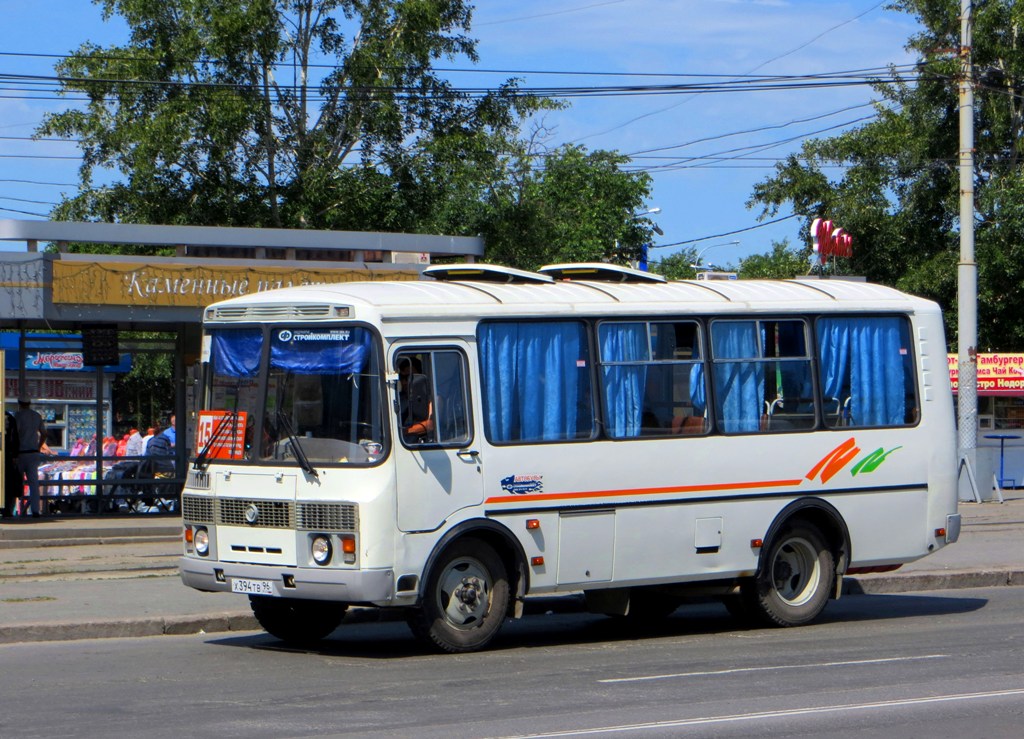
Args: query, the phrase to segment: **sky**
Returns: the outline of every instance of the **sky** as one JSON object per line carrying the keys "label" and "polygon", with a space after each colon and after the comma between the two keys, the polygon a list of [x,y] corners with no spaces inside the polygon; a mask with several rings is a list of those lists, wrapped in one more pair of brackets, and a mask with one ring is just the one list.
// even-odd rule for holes
{"label": "sky", "polygon": [[[518,77],[523,87],[655,85],[734,80],[751,75],[816,75],[912,63],[905,43],[919,28],[911,16],[886,10],[878,0],[549,0],[477,0],[471,35],[478,40],[476,72],[449,72],[455,85],[495,87],[508,77]],[[729,266],[748,255],[769,252],[773,242],[808,243],[799,217],[759,226],[760,209],[746,207],[755,185],[770,175],[777,160],[796,151],[807,136],[833,135],[873,114],[869,104],[878,95],[866,85],[809,89],[576,97],[567,109],[544,114],[549,147],[570,143],[624,153],[654,177],[648,208],[661,210],[650,216],[665,234],[655,238],[650,258],[657,260],[686,247],[697,249],[705,265]],[[72,105],[59,99],[30,100],[0,76],[0,218],[41,220],[64,193],[75,194],[79,153],[75,143],[28,140],[45,115]],[[88,40],[103,46],[124,42],[128,33],[119,18],[104,22],[100,8],[87,0],[0,0],[0,75],[51,75],[56,59],[31,55],[66,54]],[[438,66],[463,70],[473,66],[463,60]],[[0,250],[24,250],[24,244],[0,242]],[[773,220],[793,214],[783,209]]]}

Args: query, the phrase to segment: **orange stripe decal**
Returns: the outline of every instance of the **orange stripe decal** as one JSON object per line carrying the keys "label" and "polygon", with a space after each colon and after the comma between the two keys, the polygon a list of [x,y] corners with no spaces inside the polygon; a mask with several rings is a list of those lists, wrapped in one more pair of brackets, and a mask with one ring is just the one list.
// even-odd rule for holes
{"label": "orange stripe decal", "polygon": [[486,504],[571,500],[585,498],[602,498],[704,492],[726,491],[798,486],[802,483],[802,479],[778,480],[722,483],[699,485],[609,490],[587,491],[560,493],[548,493],[496,496],[485,499]]}
{"label": "orange stripe decal", "polygon": [[826,483],[855,457],[860,452],[860,448],[856,446],[855,437],[851,437],[826,455],[806,474],[806,479],[812,480],[821,472],[821,482]]}

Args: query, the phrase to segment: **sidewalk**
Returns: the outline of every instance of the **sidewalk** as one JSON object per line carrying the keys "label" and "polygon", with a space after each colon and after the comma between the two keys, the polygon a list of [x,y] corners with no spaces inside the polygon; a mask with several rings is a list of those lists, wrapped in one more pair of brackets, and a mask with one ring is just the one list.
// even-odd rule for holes
{"label": "sidewalk", "polygon": [[[177,574],[177,559],[181,550],[179,521],[175,516],[140,515],[115,518],[46,519],[24,522],[4,518],[0,524],[0,643],[258,630],[244,597],[200,592],[182,585]],[[844,593],[887,593],[1004,585],[1024,585],[1024,491],[1010,491],[1006,503],[962,503],[963,527],[958,543],[892,573],[863,575],[845,578]],[[376,619],[379,612],[373,609],[352,609],[346,621]],[[562,595],[565,609],[578,608],[578,598]]]}

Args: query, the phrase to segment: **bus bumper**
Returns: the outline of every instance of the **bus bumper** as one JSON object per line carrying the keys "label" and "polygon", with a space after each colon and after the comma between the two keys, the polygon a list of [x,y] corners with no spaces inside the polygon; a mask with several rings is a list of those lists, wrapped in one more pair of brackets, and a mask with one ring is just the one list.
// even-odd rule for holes
{"label": "bus bumper", "polygon": [[200,560],[192,557],[180,557],[179,562],[180,576],[184,584],[200,591],[262,594],[278,597],[334,601],[332,602],[386,604],[392,602],[394,594],[394,576],[392,570],[340,570],[336,569],[286,568],[259,565]]}

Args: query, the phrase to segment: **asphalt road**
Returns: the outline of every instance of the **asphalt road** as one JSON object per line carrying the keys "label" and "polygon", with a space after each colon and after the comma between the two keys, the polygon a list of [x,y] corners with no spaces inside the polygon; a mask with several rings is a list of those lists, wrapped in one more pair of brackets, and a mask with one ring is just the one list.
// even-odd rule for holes
{"label": "asphalt road", "polygon": [[747,736],[911,737],[932,736],[1019,737],[1024,716],[1024,588],[1000,588],[847,597],[831,604],[820,624],[789,630],[740,630],[717,603],[685,608],[657,628],[629,634],[613,619],[580,613],[538,615],[507,624],[491,652],[456,656],[428,655],[400,622],[344,626],[317,651],[287,650],[266,634],[179,636],[0,645],[0,736],[206,736],[229,737],[332,736],[468,737],[593,735],[734,737]]}

